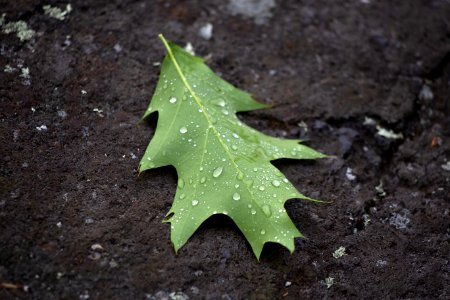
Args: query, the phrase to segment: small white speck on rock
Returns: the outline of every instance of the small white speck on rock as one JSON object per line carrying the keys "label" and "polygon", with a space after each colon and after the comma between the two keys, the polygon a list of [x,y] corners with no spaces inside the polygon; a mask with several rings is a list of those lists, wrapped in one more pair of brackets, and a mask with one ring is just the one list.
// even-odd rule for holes
{"label": "small white speck on rock", "polygon": [[441,165],[441,168],[446,171],[450,171],[450,161],[449,161],[446,163]]}
{"label": "small white speck on rock", "polygon": [[348,167],[346,170],[346,177],[349,181],[353,181],[356,180],[356,176],[353,174],[353,170],[352,169]]}
{"label": "small white speck on rock", "polygon": [[333,256],[336,259],[338,259],[345,255],[347,255],[346,252],[346,248],[342,246],[341,246],[336,250],[334,251]]}
{"label": "small white speck on rock", "polygon": [[331,286],[334,284],[334,278],[332,277],[327,277],[329,278],[325,278],[325,285],[326,285],[328,289],[332,287]]}
{"label": "small white speck on rock", "polygon": [[122,47],[119,43],[116,43],[113,48],[115,49],[113,50],[117,53],[118,53],[122,52],[123,48]]}
{"label": "small white speck on rock", "polygon": [[433,100],[434,96],[434,95],[431,89],[428,85],[423,85],[419,94],[419,98],[420,100],[429,101]]}
{"label": "small white speck on rock", "polygon": [[207,40],[211,39],[211,38],[213,34],[213,26],[211,23],[207,23],[201,27],[198,32],[199,36]]}
{"label": "small white speck on rock", "polygon": [[91,244],[91,249],[94,251],[101,251],[105,249],[100,245],[102,244],[96,243],[92,245]]}
{"label": "small white speck on rock", "polygon": [[62,118],[66,118],[67,117],[67,113],[63,110],[58,110],[57,113],[58,116]]}
{"label": "small white speck on rock", "polygon": [[113,259],[109,262],[109,266],[112,268],[114,268],[118,267],[118,263]]}
{"label": "small white speck on rock", "polygon": [[40,125],[42,126],[38,126],[35,128],[39,131],[47,131],[48,129],[46,125]]}

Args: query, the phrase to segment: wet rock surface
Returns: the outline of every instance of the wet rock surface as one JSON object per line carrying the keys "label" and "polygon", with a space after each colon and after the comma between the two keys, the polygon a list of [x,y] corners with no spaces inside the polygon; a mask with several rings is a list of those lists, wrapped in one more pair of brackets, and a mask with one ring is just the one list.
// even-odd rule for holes
{"label": "wet rock surface", "polygon": [[[405,298],[448,299],[450,275],[450,170],[450,33],[450,4],[446,1],[349,1],[332,3],[328,1],[262,1],[261,15],[236,1],[74,1],[62,20],[45,13],[44,6],[60,7],[59,16],[67,10],[67,3],[34,1],[7,1],[1,4],[2,24],[24,21],[29,29],[0,34],[0,272],[0,299],[232,299]],[[156,35],[160,33],[180,44],[191,42],[198,56],[209,56],[208,64],[221,76],[273,108],[239,115],[244,122],[272,136],[307,139],[309,145],[337,158],[312,162],[280,160],[273,163],[306,195],[334,202],[325,206],[291,200],[285,207],[296,225],[308,239],[297,239],[294,255],[275,244],[266,245],[259,263],[237,227],[226,216],[211,217],[176,256],[172,250],[168,224],[161,223],[173,200],[177,177],[174,168],[167,167],[136,175],[138,163],[155,129],[156,118],[144,123],[139,122],[155,87],[164,50]],[[206,23],[214,26],[207,39],[198,32]],[[403,136],[393,139],[379,134],[381,128]],[[344,246],[346,255],[335,258],[332,253]]]}

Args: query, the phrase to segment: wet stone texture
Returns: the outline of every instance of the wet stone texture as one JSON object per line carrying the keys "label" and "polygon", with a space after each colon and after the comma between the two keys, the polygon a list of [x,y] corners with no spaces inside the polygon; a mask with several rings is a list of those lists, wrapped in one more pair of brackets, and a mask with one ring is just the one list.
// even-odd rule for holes
{"label": "wet stone texture", "polygon": [[[11,299],[359,299],[448,299],[450,295],[450,199],[450,4],[447,0],[391,2],[378,0],[322,1],[76,1],[69,3],[58,1],[4,1],[0,1],[1,22],[0,51],[0,299]],[[272,136],[307,139],[309,145],[337,158],[314,162],[278,161],[274,164],[306,195],[334,202],[324,206],[290,200],[286,206],[289,215],[308,239],[297,239],[294,255],[277,245],[266,245],[259,263],[233,221],[222,215],[208,219],[176,256],[169,241],[169,225],[161,222],[170,207],[175,193],[177,177],[174,168],[160,168],[137,176],[138,161],[155,130],[155,119],[138,124],[155,87],[164,50],[156,35],[160,33],[180,44],[191,43],[198,55],[207,57],[212,69],[238,87],[251,92],[258,99],[273,108],[239,115],[244,122]]]}

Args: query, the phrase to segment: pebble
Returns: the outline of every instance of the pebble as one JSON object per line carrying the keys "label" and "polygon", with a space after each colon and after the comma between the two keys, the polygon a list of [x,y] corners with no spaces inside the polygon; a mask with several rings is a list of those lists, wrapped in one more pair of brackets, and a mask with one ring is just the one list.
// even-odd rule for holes
{"label": "pebble", "polygon": [[207,23],[201,27],[198,32],[199,36],[207,40],[211,39],[211,38],[213,34],[213,26],[211,23]]}
{"label": "pebble", "polygon": [[35,128],[39,131],[47,131],[48,129],[46,125],[40,125],[42,126],[38,126]]}
{"label": "pebble", "polygon": [[353,173],[353,170],[352,169],[348,167],[346,170],[346,176],[349,181],[353,181],[357,178],[356,177]]}
{"label": "pebble", "polygon": [[104,248],[98,243],[91,245],[91,249],[94,251],[100,250],[104,250]]}
{"label": "pebble", "polygon": [[59,110],[58,112],[57,110],[57,115],[62,118],[66,118],[67,117],[67,113],[63,110]]}
{"label": "pebble", "polygon": [[429,101],[433,100],[434,96],[434,95],[430,87],[426,85],[423,85],[421,90],[419,94],[419,98],[420,100]]}
{"label": "pebble", "polygon": [[450,171],[450,161],[449,161],[446,163],[441,165],[441,168],[446,171]]}

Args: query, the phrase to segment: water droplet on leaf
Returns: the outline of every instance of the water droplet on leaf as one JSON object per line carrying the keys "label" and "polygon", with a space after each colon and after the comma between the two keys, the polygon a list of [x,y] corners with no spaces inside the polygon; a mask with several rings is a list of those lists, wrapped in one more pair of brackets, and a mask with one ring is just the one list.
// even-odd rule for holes
{"label": "water droplet on leaf", "polygon": [[198,205],[199,201],[197,200],[192,200],[192,206],[194,206]]}
{"label": "water droplet on leaf", "polygon": [[183,188],[185,184],[184,180],[181,178],[179,178],[178,181],[178,186],[180,189],[184,189]]}
{"label": "water droplet on leaf", "polygon": [[241,199],[239,198],[241,198],[239,193],[234,193],[233,195],[233,199],[237,201]]}
{"label": "water droplet on leaf", "polygon": [[272,213],[272,212],[270,208],[271,207],[267,205],[263,205],[262,208],[263,211],[266,216],[270,217]]}
{"label": "water droplet on leaf", "polygon": [[217,178],[218,177],[222,174],[223,170],[223,167],[220,167],[216,168],[213,172],[213,177]]}
{"label": "water droplet on leaf", "polygon": [[187,132],[187,128],[183,126],[184,127],[181,127],[179,131],[181,131],[179,132],[183,134]]}

